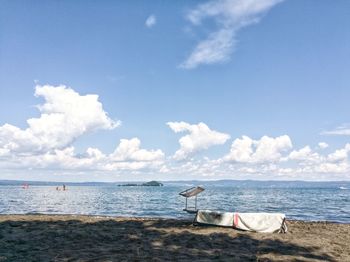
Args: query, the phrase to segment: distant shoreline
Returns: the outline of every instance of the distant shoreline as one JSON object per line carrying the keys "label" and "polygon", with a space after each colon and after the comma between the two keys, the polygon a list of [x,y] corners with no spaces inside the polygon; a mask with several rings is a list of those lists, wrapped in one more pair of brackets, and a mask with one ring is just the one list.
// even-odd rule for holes
{"label": "distant shoreline", "polygon": [[[243,180],[226,179],[222,180],[168,180],[156,180],[165,185],[174,184],[178,185],[197,184],[208,184],[206,185],[217,184],[237,185],[246,184],[265,184],[267,185],[272,183],[277,184],[286,184],[294,186],[302,185],[330,185],[328,184],[341,186],[342,184],[350,185],[350,181],[339,180],[331,181],[315,181],[293,180]],[[81,182],[54,181],[15,180],[0,180],[0,185],[22,185],[26,183],[33,185],[45,185],[49,186],[51,185],[55,186],[65,184],[70,186],[74,186],[105,185],[110,185],[133,184],[140,184],[148,182],[146,181],[126,181],[104,182],[95,182],[91,181]]]}

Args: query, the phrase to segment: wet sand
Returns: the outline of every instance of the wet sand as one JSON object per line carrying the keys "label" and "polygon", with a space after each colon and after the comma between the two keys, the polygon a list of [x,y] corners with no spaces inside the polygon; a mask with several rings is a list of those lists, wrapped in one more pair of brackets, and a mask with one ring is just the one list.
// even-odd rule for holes
{"label": "wet sand", "polygon": [[117,218],[88,216],[48,215],[0,215],[0,261],[211,261],[215,260],[224,261],[350,261],[350,224],[340,224],[325,222],[313,222],[291,221],[287,222],[289,230],[288,234],[273,234],[245,232],[227,228],[200,226],[193,226],[190,221],[166,219],[132,218]]}

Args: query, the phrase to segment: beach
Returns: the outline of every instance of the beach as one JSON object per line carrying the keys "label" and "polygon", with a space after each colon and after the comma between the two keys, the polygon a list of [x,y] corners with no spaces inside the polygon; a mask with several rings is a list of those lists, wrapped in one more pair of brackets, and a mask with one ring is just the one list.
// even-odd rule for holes
{"label": "beach", "polygon": [[0,215],[0,261],[210,261],[214,260],[229,261],[350,261],[350,224],[322,222],[287,221],[289,231],[285,234],[278,234],[246,232],[228,228],[201,226],[194,226],[190,220],[176,219],[141,218],[109,217],[73,215]]}

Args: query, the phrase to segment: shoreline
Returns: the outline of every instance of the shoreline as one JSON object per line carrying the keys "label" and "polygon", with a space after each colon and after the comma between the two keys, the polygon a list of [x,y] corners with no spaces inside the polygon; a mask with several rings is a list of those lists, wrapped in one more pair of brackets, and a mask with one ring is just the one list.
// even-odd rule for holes
{"label": "shoreline", "polygon": [[121,217],[82,215],[50,215],[42,214],[18,215],[0,214],[0,261],[25,261],[29,258],[33,261],[92,261],[118,261],[137,260],[150,261],[178,260],[185,261],[202,260],[206,261],[210,260],[277,261],[288,260],[311,261],[350,261],[350,224],[344,224],[326,221],[313,222],[298,220],[287,220],[288,233],[284,234],[259,233],[240,231],[235,229],[210,226],[193,226],[191,219],[162,218],[148,217]]}
{"label": "shoreline", "polygon": [[[192,216],[188,218],[182,217],[173,217],[153,216],[155,217],[149,216],[122,216],[118,215],[114,216],[113,215],[93,214],[85,214],[63,213],[58,214],[48,213],[5,213],[1,214],[0,212],[0,218],[4,216],[53,216],[61,217],[59,216],[66,217],[64,216],[73,217],[86,217],[99,218],[122,219],[129,219],[152,220],[170,220],[187,221],[192,222],[193,219],[195,215],[193,213]],[[327,220],[316,220],[294,219],[290,219],[286,215],[286,220],[293,223],[297,222],[310,223],[318,223],[333,224],[350,225],[350,221],[348,222],[337,221]]]}

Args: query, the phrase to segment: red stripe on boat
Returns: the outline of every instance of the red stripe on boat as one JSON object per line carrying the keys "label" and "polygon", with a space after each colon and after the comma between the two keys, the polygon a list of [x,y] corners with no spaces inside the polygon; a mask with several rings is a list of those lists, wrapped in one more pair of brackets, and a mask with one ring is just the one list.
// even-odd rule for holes
{"label": "red stripe on boat", "polygon": [[235,213],[234,216],[234,227],[237,227],[238,225],[238,213]]}

